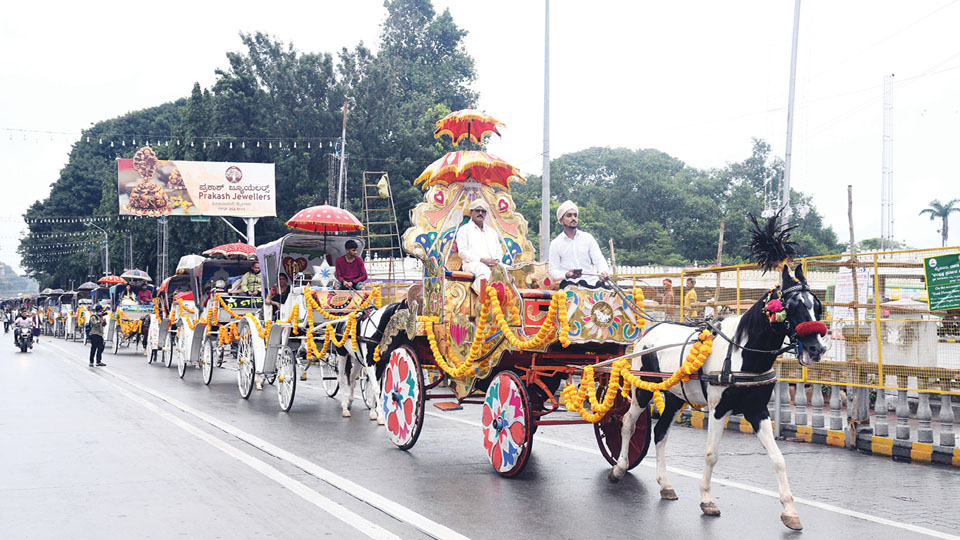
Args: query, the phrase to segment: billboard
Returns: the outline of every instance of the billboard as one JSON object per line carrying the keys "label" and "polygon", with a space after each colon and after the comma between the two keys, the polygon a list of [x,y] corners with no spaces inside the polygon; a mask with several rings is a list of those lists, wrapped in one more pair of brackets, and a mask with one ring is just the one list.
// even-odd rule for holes
{"label": "billboard", "polygon": [[159,160],[151,148],[145,147],[138,150],[132,159],[118,159],[118,189],[120,214],[154,216],[173,215],[255,217],[276,216],[275,168],[273,163],[200,162],[194,161]]}

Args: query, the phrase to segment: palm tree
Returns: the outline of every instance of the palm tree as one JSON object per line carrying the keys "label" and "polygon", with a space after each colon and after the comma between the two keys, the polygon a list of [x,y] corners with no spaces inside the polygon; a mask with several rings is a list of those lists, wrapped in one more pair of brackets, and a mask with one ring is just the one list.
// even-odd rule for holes
{"label": "palm tree", "polygon": [[960,199],[954,199],[944,204],[937,199],[930,202],[930,206],[920,211],[919,215],[929,213],[931,221],[939,217],[942,221],[942,226],[940,231],[942,236],[942,247],[946,247],[948,238],[948,221],[949,215],[953,212],[960,212],[960,207],[954,207],[960,200]]}

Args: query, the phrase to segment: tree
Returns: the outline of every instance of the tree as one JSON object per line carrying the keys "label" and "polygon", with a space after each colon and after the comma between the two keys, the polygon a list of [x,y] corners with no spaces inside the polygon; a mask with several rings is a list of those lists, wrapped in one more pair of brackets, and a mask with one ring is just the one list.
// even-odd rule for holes
{"label": "tree", "polygon": [[941,203],[937,198],[930,202],[930,206],[920,211],[919,215],[929,214],[931,222],[937,218],[941,219],[942,223],[940,231],[942,238],[942,246],[946,247],[948,240],[948,219],[950,214],[954,212],[960,212],[960,207],[956,207],[955,204],[960,203],[960,199],[954,199],[945,203]]}

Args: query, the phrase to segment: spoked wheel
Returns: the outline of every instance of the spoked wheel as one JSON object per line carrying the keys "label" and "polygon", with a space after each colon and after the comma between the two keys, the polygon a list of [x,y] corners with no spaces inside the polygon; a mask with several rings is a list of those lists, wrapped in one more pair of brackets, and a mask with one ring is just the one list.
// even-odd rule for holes
{"label": "spoked wheel", "polygon": [[161,363],[164,363],[167,368],[171,366],[174,354],[174,337],[173,330],[171,329],[166,333],[161,359]]}
{"label": "spoked wheel", "polygon": [[181,379],[185,375],[187,359],[186,356],[187,352],[184,350],[186,346],[183,336],[178,336],[176,351],[178,375]]}
{"label": "spoked wheel", "polygon": [[376,396],[373,390],[375,382],[370,380],[366,369],[361,369],[359,375],[360,380],[359,381],[360,390],[363,402],[367,408],[372,410],[378,405],[375,400]]}
{"label": "spoked wheel", "polygon": [[[616,465],[620,455],[622,443],[622,437],[621,433],[624,414],[629,410],[630,401],[619,394],[612,408],[603,419],[594,424],[595,435],[601,452],[610,465]],[[635,430],[628,449],[628,470],[635,468],[640,463],[647,453],[650,442],[650,431],[651,425],[650,410],[648,406],[641,411],[636,421]]]}
{"label": "spoked wheel", "polygon": [[391,352],[388,364],[383,375],[382,388],[384,398],[383,407],[389,439],[401,449],[406,450],[414,446],[420,434],[423,425],[425,394],[422,372],[416,353],[409,346],[401,346]]}
{"label": "spoked wheel", "polygon": [[240,332],[239,343],[237,358],[238,364],[237,375],[238,387],[241,397],[245,399],[249,398],[254,387],[255,371],[253,343],[251,330],[248,324],[244,324]]}
{"label": "spoked wheel", "polygon": [[321,381],[324,390],[329,397],[334,397],[337,393],[339,389],[338,356],[332,350],[328,350],[325,356],[320,360]]}
{"label": "spoked wheel", "polygon": [[291,409],[294,399],[296,389],[297,375],[297,365],[292,348],[285,346],[278,351],[278,356],[276,362],[276,376],[279,403],[282,411],[287,412]]}
{"label": "spoked wheel", "polygon": [[114,336],[114,354],[117,355],[120,347],[121,338],[120,334],[118,334]]}
{"label": "spoked wheel", "polygon": [[520,473],[527,463],[532,447],[532,417],[529,397],[526,389],[515,372],[505,371],[496,375],[489,385],[484,400],[482,415],[482,423],[483,443],[488,459],[497,473],[505,477],[511,477]]}
{"label": "spoked wheel", "polygon": [[200,361],[203,381],[205,385],[209,385],[212,380],[214,357],[214,350],[212,340],[206,338],[201,342]]}

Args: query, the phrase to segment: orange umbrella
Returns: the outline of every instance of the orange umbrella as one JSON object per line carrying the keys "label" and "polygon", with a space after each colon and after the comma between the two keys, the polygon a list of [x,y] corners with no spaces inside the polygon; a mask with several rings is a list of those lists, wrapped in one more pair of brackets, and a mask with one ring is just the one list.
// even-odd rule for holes
{"label": "orange umbrella", "polygon": [[426,189],[434,185],[448,185],[454,183],[474,180],[486,185],[494,185],[509,190],[511,181],[527,182],[515,167],[495,156],[482,151],[458,151],[449,153],[427,167],[415,181],[414,186],[423,182],[422,188]]}
{"label": "orange umbrella", "polygon": [[226,258],[234,257],[243,258],[249,258],[256,254],[256,247],[245,243],[235,242],[214,247],[203,252],[203,255],[212,256],[220,256]]}
{"label": "orange umbrella", "polygon": [[106,275],[98,280],[98,283],[109,284],[125,284],[126,280],[121,277],[114,275]]}
{"label": "orange umbrella", "polygon": [[505,127],[502,122],[480,111],[468,109],[453,112],[436,122],[435,138],[439,138],[445,134],[452,138],[453,145],[457,146],[462,139],[466,137],[471,141],[479,144],[485,136],[493,134],[500,135],[498,127]]}
{"label": "orange umbrella", "polygon": [[353,214],[346,210],[324,204],[300,210],[286,222],[287,226],[294,229],[312,232],[350,232],[364,229],[362,224]]}

